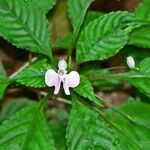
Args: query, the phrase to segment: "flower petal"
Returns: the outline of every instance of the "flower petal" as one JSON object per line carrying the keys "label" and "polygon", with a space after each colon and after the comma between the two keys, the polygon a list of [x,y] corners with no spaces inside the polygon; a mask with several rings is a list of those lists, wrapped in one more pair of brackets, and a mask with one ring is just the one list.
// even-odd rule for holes
{"label": "flower petal", "polygon": [[45,76],[45,82],[47,86],[51,87],[55,85],[55,80],[56,80],[58,75],[57,74],[53,69],[50,69],[46,71]]}
{"label": "flower petal", "polygon": [[59,90],[60,90],[60,86],[61,82],[59,78],[59,75],[52,69],[50,69],[46,71],[45,76],[45,81],[46,85],[50,87],[54,86],[55,87],[54,94],[58,94]]}
{"label": "flower petal", "polygon": [[78,86],[80,82],[80,78],[79,73],[75,71],[71,71],[69,74],[65,75],[65,77],[63,81],[63,87],[66,95],[70,95],[69,87],[70,89],[70,87],[73,88]]}

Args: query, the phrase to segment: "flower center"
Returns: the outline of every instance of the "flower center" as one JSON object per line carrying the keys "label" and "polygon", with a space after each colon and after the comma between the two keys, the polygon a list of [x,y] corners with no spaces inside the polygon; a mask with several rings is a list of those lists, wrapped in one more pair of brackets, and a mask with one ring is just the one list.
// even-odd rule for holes
{"label": "flower center", "polygon": [[65,71],[61,69],[59,69],[58,72],[59,75],[64,75],[65,73]]}

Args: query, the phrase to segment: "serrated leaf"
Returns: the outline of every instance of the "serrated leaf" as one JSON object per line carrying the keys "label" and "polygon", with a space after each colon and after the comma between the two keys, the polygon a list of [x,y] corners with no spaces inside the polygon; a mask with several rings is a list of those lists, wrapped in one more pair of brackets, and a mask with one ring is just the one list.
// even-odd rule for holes
{"label": "serrated leaf", "polygon": [[[102,118],[100,114],[93,110],[82,104],[78,103],[76,99],[74,99],[74,103],[70,114],[69,121],[67,129],[67,144],[70,150],[85,150],[89,149],[96,150],[94,149],[103,150],[111,150],[109,149],[116,150],[137,150],[139,149],[150,148],[145,145],[142,144],[146,143],[148,144],[148,142],[150,137],[149,132],[149,127],[143,126],[143,124],[139,124],[139,122],[138,121],[146,123],[148,126],[149,120],[145,120],[150,118],[148,115],[149,111],[149,105],[134,105],[133,106],[131,102],[130,105],[126,105],[126,107],[116,108],[119,111],[124,112],[125,115],[123,115],[112,110],[108,110],[105,115],[105,118],[108,118],[107,121]],[[127,115],[134,118],[135,119],[135,123],[129,121],[125,116],[126,114]],[[138,117],[138,113],[139,115],[143,109],[146,109],[146,113],[140,116],[144,117],[142,118]],[[136,109],[132,109],[132,105],[134,108]]]}
{"label": "serrated leaf", "polygon": [[20,97],[22,98],[9,99],[3,106],[0,112],[0,122],[4,120],[14,114],[18,111],[25,107],[27,107],[33,105],[35,102],[36,104],[36,101],[30,100],[31,99]]}
{"label": "serrated leaf", "polygon": [[142,26],[134,30],[132,31],[134,32],[131,32],[129,40],[129,44],[134,45],[145,48],[150,48],[150,41],[149,43],[150,39],[150,26]]}
{"label": "serrated leaf", "polygon": [[80,76],[80,82],[79,86],[74,89],[75,92],[82,97],[84,97],[84,98],[89,100],[89,101],[93,102],[98,105],[101,106],[103,106],[101,100],[96,97],[94,91],[94,90],[90,82],[85,76],[81,75]]}
{"label": "serrated leaf", "polygon": [[37,61],[26,68],[21,72],[17,75],[16,75],[14,79],[19,83],[23,85],[29,86],[30,87],[39,88],[47,86],[45,84],[45,72],[50,68],[50,64],[48,64],[46,59],[44,59],[42,60]]}
{"label": "serrated leaf", "polygon": [[134,13],[135,13],[136,17],[142,20],[149,21],[150,21],[150,15],[149,11],[150,1],[148,0],[142,0],[144,1],[140,3],[136,9]]}
{"label": "serrated leaf", "polygon": [[[72,108],[70,115],[67,129],[67,133],[66,138],[67,136],[67,141],[68,149],[71,150],[85,150],[89,149],[94,150],[98,149],[99,150],[108,149],[109,147],[113,147],[112,142],[111,143],[112,139],[113,130],[109,129],[106,122],[101,118],[99,114],[80,103],[74,102]],[[104,142],[103,145],[100,143]]]}
{"label": "serrated leaf", "polygon": [[[120,113],[116,112],[110,109],[107,113],[108,119],[116,125],[121,131],[125,133],[133,140],[137,143],[141,143],[138,145],[142,148],[140,149],[143,150],[150,149],[150,134],[149,136],[150,130],[150,125],[149,127],[150,121],[150,115],[149,117],[150,109],[150,105],[145,103],[139,102],[135,100],[131,100],[133,101],[128,101],[120,107],[116,109],[122,113]],[[127,150],[133,149],[128,145],[126,149]],[[127,116],[129,118],[134,121],[133,122],[128,119],[127,120]],[[125,115],[122,115],[123,114]]]}
{"label": "serrated leaf", "polygon": [[1,76],[0,77],[0,101],[2,99],[4,94],[7,87],[10,83],[11,82],[7,77]]}
{"label": "serrated leaf", "polygon": [[35,5],[45,14],[48,13],[49,10],[53,8],[53,7],[56,3],[56,0],[28,0],[25,2],[29,2],[27,3]]}
{"label": "serrated leaf", "polygon": [[92,21],[101,16],[105,14],[103,12],[93,11],[87,11],[84,21],[82,26],[83,28],[91,21]]}
{"label": "serrated leaf", "polygon": [[128,35],[131,30],[132,26],[128,26],[130,22],[133,18],[133,15],[128,13],[129,12],[123,12],[117,11],[119,12],[114,12],[101,16],[88,24],[81,33],[77,44],[77,59],[78,63],[84,62],[92,60],[103,60],[108,58],[114,55],[126,44],[129,37]]}
{"label": "serrated leaf", "polygon": [[54,141],[55,144],[57,149],[60,150],[67,150],[66,141],[66,137],[65,139],[66,133],[66,120],[68,120],[68,113],[66,109],[61,107],[57,108],[54,108],[50,110],[48,110],[52,112],[49,114],[53,114],[51,116],[51,118],[55,118],[55,120],[51,120],[50,123],[52,129],[52,133]]}
{"label": "serrated leaf", "polygon": [[55,150],[54,144],[48,124],[44,115],[41,108],[41,103],[40,103],[38,104],[37,104],[27,108],[25,108],[18,112],[7,120],[2,123],[0,127],[0,149],[7,150],[13,149],[18,150],[42,150],[40,149],[47,150]]}
{"label": "serrated leaf", "polygon": [[[117,149],[122,148],[123,150],[123,145],[121,148],[120,143],[120,141],[125,140],[121,135],[119,137],[119,134],[112,128],[110,126],[106,121],[104,121],[98,113],[84,105],[77,102],[74,102],[72,109],[70,114],[69,121],[67,129],[67,144],[69,149],[72,150],[85,150],[89,149],[96,150],[94,149],[102,150]],[[134,147],[132,147],[133,149],[134,150]],[[118,142],[117,144],[115,143]]]}
{"label": "serrated leaf", "polygon": [[0,3],[0,36],[1,36],[19,48],[25,49],[32,52],[43,54],[49,57],[51,57],[51,50],[50,33],[48,29],[48,22],[46,19],[45,15],[40,12],[37,8],[30,4],[30,5],[24,0],[1,0]]}
{"label": "serrated leaf", "polygon": [[141,22],[142,23],[143,21],[144,25],[144,26],[141,27],[136,29],[132,32],[130,36],[129,43],[130,44],[145,48],[150,48],[149,40],[150,38],[149,34],[150,32],[150,15],[149,11],[150,1],[148,0],[142,0],[144,1],[140,3],[136,9],[134,13],[137,19],[138,18]]}
{"label": "serrated leaf", "polygon": [[73,27],[73,28],[75,32],[78,28],[79,30],[84,20],[85,15],[88,8],[93,1],[94,0],[68,0],[68,10],[69,18],[71,19],[71,23]]}
{"label": "serrated leaf", "polygon": [[141,91],[141,92],[149,97],[150,97],[150,65],[149,61],[150,63],[150,58],[148,58],[150,57],[146,58],[142,61],[141,61],[139,65],[139,69],[140,70],[136,71],[133,70],[127,73],[126,73],[124,77],[132,84]]}
{"label": "serrated leaf", "polygon": [[59,48],[65,49],[69,49],[71,45],[71,43],[73,39],[73,35],[71,32],[70,34],[66,35],[68,36],[62,37],[55,41],[57,42],[54,43],[54,47]]}

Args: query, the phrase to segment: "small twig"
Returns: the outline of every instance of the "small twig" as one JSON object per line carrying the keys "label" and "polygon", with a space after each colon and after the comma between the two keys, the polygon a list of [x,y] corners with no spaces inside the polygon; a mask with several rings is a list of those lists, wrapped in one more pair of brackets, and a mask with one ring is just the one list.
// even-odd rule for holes
{"label": "small twig", "polygon": [[58,96],[57,101],[62,102],[67,104],[72,105],[72,102],[63,98],[59,97]]}
{"label": "small twig", "polygon": [[[53,96],[52,99],[56,99],[57,101],[65,103],[71,105],[72,103],[72,102],[66,99],[59,97],[56,98],[56,96]],[[47,96],[47,92],[42,91],[41,93],[40,91],[41,95],[45,96],[46,94]]]}
{"label": "small twig", "polygon": [[41,93],[40,91],[41,95],[46,96],[47,94],[47,92],[41,91]]}
{"label": "small twig", "polygon": [[[30,65],[30,63],[28,62],[26,63],[17,70],[11,75],[10,74],[9,78],[12,78],[22,71],[23,69]],[[32,61],[33,63],[36,59],[37,61],[37,57],[36,57],[32,59]]]}

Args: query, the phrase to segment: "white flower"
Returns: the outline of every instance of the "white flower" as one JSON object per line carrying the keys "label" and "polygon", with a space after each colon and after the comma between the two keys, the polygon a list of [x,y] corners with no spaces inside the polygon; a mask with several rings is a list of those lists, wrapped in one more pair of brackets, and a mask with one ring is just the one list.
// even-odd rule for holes
{"label": "white flower", "polygon": [[45,74],[45,81],[46,85],[50,87],[54,86],[55,87],[54,94],[58,94],[60,89],[61,83],[63,84],[63,88],[66,95],[70,95],[69,87],[70,88],[74,88],[78,86],[80,82],[80,77],[78,72],[76,71],[71,71],[68,75],[66,70],[67,68],[67,64],[65,60],[60,60],[58,64],[58,73],[57,73],[52,69],[47,70]]}
{"label": "white flower", "polygon": [[135,62],[132,56],[128,56],[130,57],[127,57],[127,64],[130,69],[136,68],[135,67]]}

